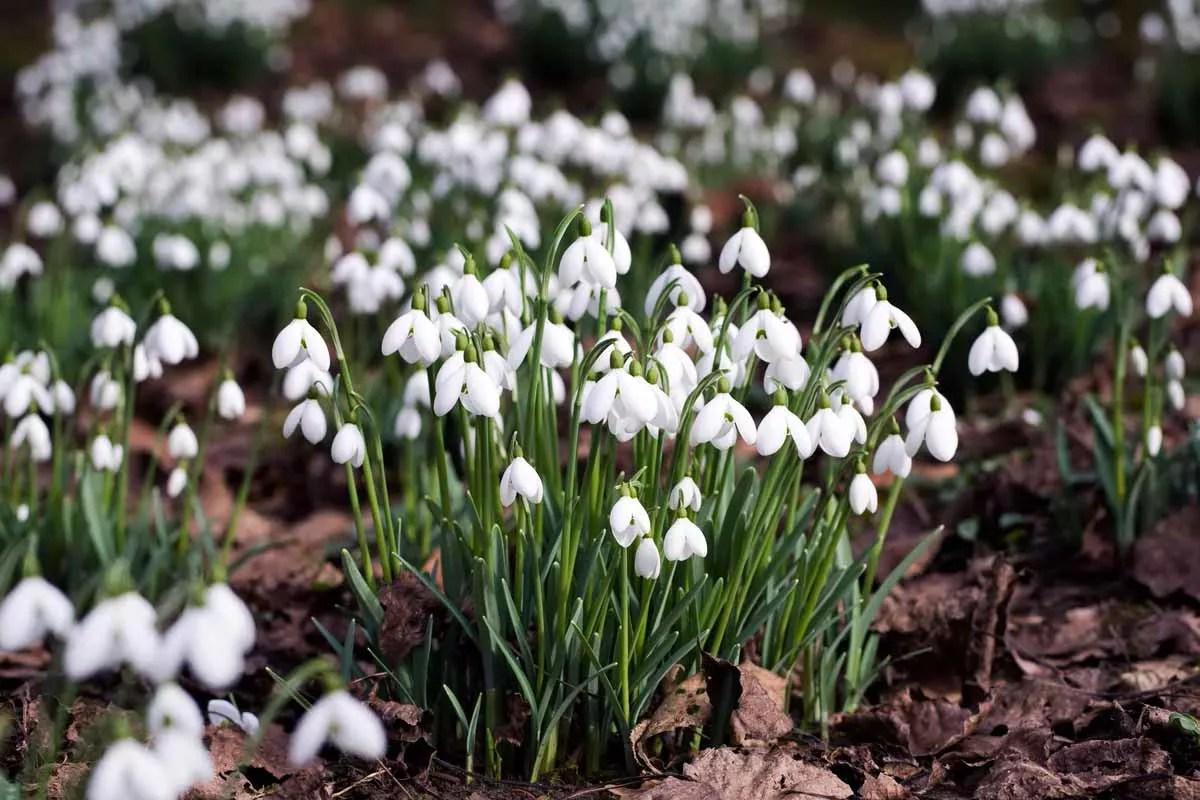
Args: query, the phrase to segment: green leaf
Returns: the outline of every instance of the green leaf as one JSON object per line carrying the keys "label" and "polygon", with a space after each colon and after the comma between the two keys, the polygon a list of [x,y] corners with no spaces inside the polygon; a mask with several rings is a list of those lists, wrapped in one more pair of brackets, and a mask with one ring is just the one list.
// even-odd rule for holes
{"label": "green leaf", "polygon": [[362,575],[348,550],[344,549],[341,552],[343,571],[360,610],[366,619],[368,632],[373,636],[383,623],[383,609],[378,599],[368,585]]}
{"label": "green leaf", "polygon": [[81,482],[82,504],[87,531],[95,552],[100,561],[101,567],[107,569],[112,563],[115,557],[110,518],[101,511],[99,493],[99,473],[88,469]]}

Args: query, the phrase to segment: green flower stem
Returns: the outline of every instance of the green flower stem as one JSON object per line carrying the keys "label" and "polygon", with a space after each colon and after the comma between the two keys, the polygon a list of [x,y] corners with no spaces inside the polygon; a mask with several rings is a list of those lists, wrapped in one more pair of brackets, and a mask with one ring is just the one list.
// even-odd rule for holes
{"label": "green flower stem", "polygon": [[864,574],[862,585],[862,596],[864,600],[872,591],[879,558],[905,478],[894,476],[878,520],[876,534]]}

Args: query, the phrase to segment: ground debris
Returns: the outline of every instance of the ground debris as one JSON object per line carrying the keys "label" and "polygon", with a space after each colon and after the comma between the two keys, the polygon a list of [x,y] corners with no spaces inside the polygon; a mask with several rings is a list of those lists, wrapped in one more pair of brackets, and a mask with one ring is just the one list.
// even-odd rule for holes
{"label": "ground debris", "polygon": [[1162,598],[1180,592],[1193,599],[1200,600],[1200,542],[1195,533],[1200,524],[1200,508],[1192,504],[1162,519],[1137,539],[1133,549],[1133,576],[1157,597]]}
{"label": "ground debris", "polygon": [[825,766],[804,761],[800,753],[790,748],[776,747],[768,750],[739,748],[717,748],[704,750],[690,763],[684,766],[684,773],[687,777],[712,786],[723,800],[775,800],[785,798],[817,798],[832,800],[853,797],[854,791]]}

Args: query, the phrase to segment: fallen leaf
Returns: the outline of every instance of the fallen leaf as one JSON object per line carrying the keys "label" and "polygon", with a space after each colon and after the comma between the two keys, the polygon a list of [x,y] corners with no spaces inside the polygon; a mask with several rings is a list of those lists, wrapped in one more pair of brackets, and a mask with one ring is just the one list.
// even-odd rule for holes
{"label": "fallen leaf", "polygon": [[973,797],[977,800],[1043,800],[1047,798],[1062,797],[1063,781],[1047,768],[1022,760],[1010,760],[995,764],[987,773],[976,788]]}
{"label": "fallen leaf", "polygon": [[803,761],[798,753],[782,748],[776,748],[766,751],[755,749],[714,748],[702,750],[694,760],[682,768],[686,777],[708,784],[715,789],[724,800],[781,800],[785,798],[820,798],[824,800],[841,800],[852,797],[854,793],[849,786],[825,767]]}
{"label": "fallen leaf", "polygon": [[857,794],[863,800],[905,800],[913,795],[909,791],[890,776],[882,774],[878,776],[867,775]]}
{"label": "fallen leaf", "polygon": [[641,763],[652,770],[657,771],[645,750],[646,743],[654,737],[683,728],[693,728],[705,725],[712,713],[712,707],[708,693],[705,675],[698,673],[687,677],[681,682],[676,682],[681,669],[677,666],[668,671],[662,682],[663,700],[654,710],[649,718],[636,724],[630,732],[630,739],[635,755]]}
{"label": "fallen leaf", "polygon": [[1120,675],[1120,686],[1126,690],[1136,692],[1148,692],[1160,690],[1173,683],[1183,680],[1192,675],[1194,671],[1186,667],[1187,659],[1177,655],[1162,659],[1138,662],[1129,670]]}
{"label": "fallen leaf", "polygon": [[1104,740],[1087,741],[1067,746],[1052,755],[1047,762],[1048,767],[1058,773],[1071,778],[1072,782],[1088,791],[1096,793],[1110,789],[1116,785],[1157,773],[1170,774],[1170,761],[1166,753],[1152,740],[1141,738],[1114,741]]}
{"label": "fallen leaf", "polygon": [[680,779],[672,776],[660,782],[656,782],[636,790],[616,789],[608,790],[621,798],[629,800],[725,800],[724,796],[706,783]]}
{"label": "fallen leaf", "polygon": [[734,743],[764,742],[770,743],[789,734],[794,726],[792,719],[783,709],[784,692],[787,684],[785,679],[771,671],[749,662],[745,662],[738,667],[740,675],[741,693],[731,719],[731,725]]}
{"label": "fallen leaf", "polygon": [[1200,539],[1194,534],[1200,525],[1200,507],[1192,505],[1182,509],[1159,521],[1135,541],[1133,552],[1133,576],[1160,599],[1180,591],[1194,599],[1200,599]]}

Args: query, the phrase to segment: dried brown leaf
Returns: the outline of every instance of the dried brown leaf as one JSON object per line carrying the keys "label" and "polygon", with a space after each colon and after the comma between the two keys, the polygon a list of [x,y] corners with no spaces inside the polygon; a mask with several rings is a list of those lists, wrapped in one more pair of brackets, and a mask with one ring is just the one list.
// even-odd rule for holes
{"label": "dried brown leaf", "polygon": [[694,761],[684,767],[684,776],[710,785],[726,800],[781,800],[785,798],[817,798],[839,800],[852,797],[854,793],[849,786],[825,767],[804,761],[798,753],[780,748],[768,750],[752,749],[716,748],[701,751]]}

